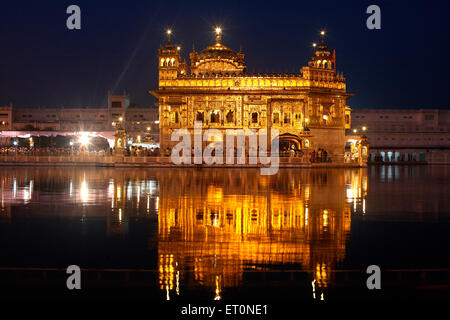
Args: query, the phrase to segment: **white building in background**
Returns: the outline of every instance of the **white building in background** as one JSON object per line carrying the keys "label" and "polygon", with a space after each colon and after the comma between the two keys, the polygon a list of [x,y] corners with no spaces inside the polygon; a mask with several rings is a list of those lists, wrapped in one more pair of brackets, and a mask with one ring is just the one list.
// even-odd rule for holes
{"label": "white building in background", "polygon": [[[5,131],[30,132],[31,136],[35,132],[41,131],[52,132],[56,135],[60,132],[109,132],[109,135],[113,135],[116,131],[114,124],[122,119],[123,126],[127,131],[128,135],[135,141],[144,135],[150,134],[154,142],[159,142],[159,122],[158,109],[151,107],[136,107],[130,104],[129,95],[125,93],[122,95],[113,95],[108,91],[108,101],[107,106],[91,107],[72,107],[50,108],[43,107],[29,108],[17,108],[12,106],[0,107],[0,131]],[[9,139],[0,136],[0,145],[4,145],[9,143]]]}
{"label": "white building in background", "polygon": [[0,107],[0,131],[9,130],[13,129],[12,128],[13,116],[12,109],[12,104],[9,106],[4,106]]}
{"label": "white building in background", "polygon": [[368,137],[369,145],[369,162],[403,162],[450,163],[450,110],[446,109],[441,110],[437,109],[417,109],[413,110],[391,109],[352,109],[352,118],[351,131],[358,133],[363,133]]}

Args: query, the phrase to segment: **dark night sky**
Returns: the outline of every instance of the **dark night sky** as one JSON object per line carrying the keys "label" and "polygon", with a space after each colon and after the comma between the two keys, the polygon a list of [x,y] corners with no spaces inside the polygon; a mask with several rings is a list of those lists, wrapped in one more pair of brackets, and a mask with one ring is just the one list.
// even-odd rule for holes
{"label": "dark night sky", "polygon": [[[213,27],[220,24],[224,30],[223,43],[237,51],[241,43],[249,72],[296,72],[306,64],[312,52],[311,43],[319,40],[319,32],[323,27],[327,32],[327,46],[336,49],[337,67],[347,78],[347,90],[356,95],[347,102],[354,108],[450,108],[450,63],[448,58],[450,50],[450,1],[318,1],[181,1],[77,1],[1,1],[0,32],[1,45],[0,56],[0,106],[12,102],[16,106],[105,106],[107,90],[112,89],[119,94],[125,89],[130,92],[132,101],[144,106],[154,105],[148,90],[157,88],[157,48],[165,42],[165,28],[173,28],[173,42],[181,46],[186,60],[194,42],[197,52],[214,42]],[[72,32],[66,28],[66,7],[72,4],[80,5],[82,15],[82,30]],[[382,29],[373,31],[366,29],[366,7],[374,3],[381,7]]]}

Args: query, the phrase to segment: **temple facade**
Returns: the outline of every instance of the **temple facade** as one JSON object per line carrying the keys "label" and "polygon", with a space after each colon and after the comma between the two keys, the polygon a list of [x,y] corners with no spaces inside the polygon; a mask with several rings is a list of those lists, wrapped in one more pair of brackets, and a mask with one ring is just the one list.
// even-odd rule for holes
{"label": "temple facade", "polygon": [[[194,121],[201,121],[203,130],[212,128],[220,130],[224,136],[227,129],[253,129],[257,132],[261,129],[279,129],[280,151],[293,149],[299,151],[306,149],[315,150],[321,148],[327,151],[329,158],[333,161],[344,161],[345,148],[348,138],[345,133],[351,123],[351,110],[345,101],[353,95],[346,92],[346,81],[343,75],[336,72],[336,54],[327,47],[323,38],[321,44],[315,47],[314,53],[306,65],[294,74],[251,74],[247,73],[244,53],[234,51],[223,44],[221,30],[217,27],[215,43],[199,52],[193,50],[189,55],[189,63],[182,59],[179,48],[170,42],[170,31],[167,44],[159,49],[158,55],[159,75],[158,90],[150,91],[158,100],[161,151],[169,151],[178,141],[171,141],[171,135],[174,130],[180,128],[187,129],[193,135]],[[209,143],[204,140],[203,147]]]}

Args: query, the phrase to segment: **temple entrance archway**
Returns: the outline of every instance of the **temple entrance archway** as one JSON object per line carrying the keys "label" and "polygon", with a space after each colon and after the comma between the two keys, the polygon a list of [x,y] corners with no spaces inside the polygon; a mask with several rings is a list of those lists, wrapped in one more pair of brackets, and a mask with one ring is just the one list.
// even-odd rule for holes
{"label": "temple entrance archway", "polygon": [[287,133],[279,135],[279,148],[280,152],[292,150],[296,151],[300,151],[302,148],[302,139],[296,135],[295,135]]}

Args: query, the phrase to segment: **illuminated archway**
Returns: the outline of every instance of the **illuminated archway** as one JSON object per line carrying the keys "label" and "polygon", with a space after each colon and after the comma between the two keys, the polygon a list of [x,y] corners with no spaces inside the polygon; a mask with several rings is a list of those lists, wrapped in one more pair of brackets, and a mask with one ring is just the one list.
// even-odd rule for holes
{"label": "illuminated archway", "polygon": [[279,140],[280,151],[287,151],[293,149],[296,151],[300,151],[302,148],[302,139],[296,135],[286,133],[278,136]]}

